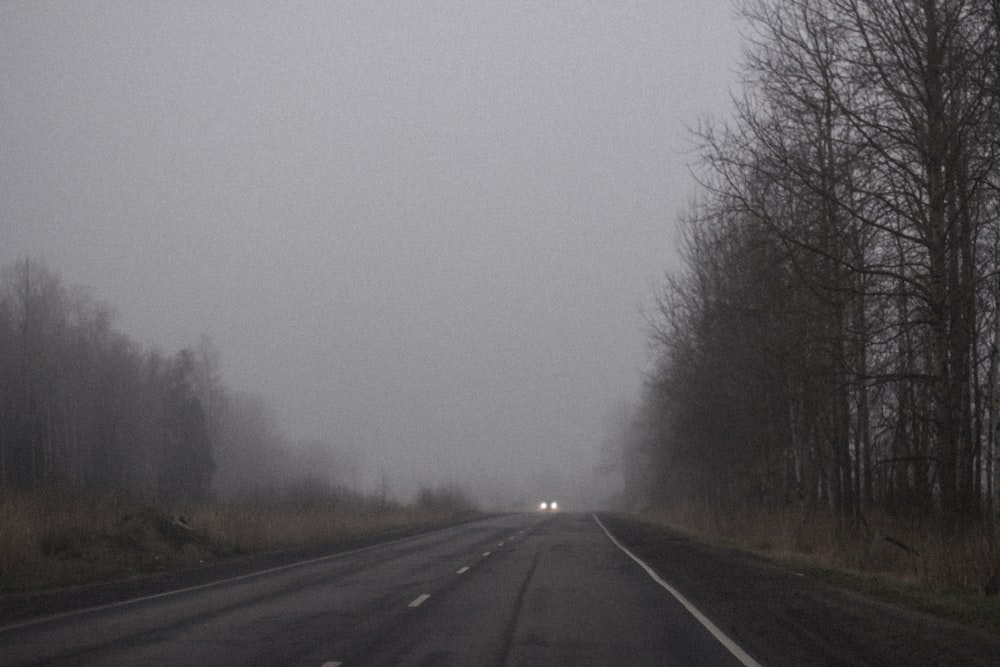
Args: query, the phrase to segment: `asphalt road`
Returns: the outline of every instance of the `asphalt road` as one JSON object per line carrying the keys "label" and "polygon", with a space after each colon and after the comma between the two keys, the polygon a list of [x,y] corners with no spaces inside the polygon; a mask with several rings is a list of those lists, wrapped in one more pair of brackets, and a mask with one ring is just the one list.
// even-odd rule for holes
{"label": "asphalt road", "polygon": [[0,664],[159,665],[464,665],[753,665],[750,656],[738,659],[741,649],[709,626],[611,540],[594,516],[582,514],[521,514],[490,518],[351,551],[165,593],[0,626]]}
{"label": "asphalt road", "polygon": [[312,549],[273,553],[126,582],[31,596],[0,597],[0,664],[99,665],[302,665],[313,667],[368,665],[551,665],[834,666],[905,665],[909,667],[948,665],[1000,666],[1000,637],[865,599],[747,556],[699,545],[679,535],[626,517],[536,513],[493,517],[330,554]]}

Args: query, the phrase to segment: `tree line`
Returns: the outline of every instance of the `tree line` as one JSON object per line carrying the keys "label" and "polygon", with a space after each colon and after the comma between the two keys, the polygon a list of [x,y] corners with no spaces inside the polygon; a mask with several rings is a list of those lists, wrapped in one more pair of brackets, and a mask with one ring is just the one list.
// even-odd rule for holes
{"label": "tree line", "polygon": [[994,516],[1000,504],[1000,317],[1000,0],[750,0],[742,7],[746,44],[731,118],[707,122],[698,130],[700,195],[681,220],[682,268],[667,277],[652,323],[656,366],[620,437],[628,499],[631,504],[662,504],[693,499],[715,507],[799,505],[830,508],[845,517],[875,509],[921,516],[965,517]]}
{"label": "tree line", "polygon": [[207,338],[174,354],[144,348],[116,328],[113,308],[92,298],[84,288],[68,288],[43,262],[25,257],[0,271],[0,487],[68,487],[177,501],[199,501],[210,497],[281,493],[305,495],[330,494],[356,472],[357,460],[324,442],[292,443],[282,434],[273,411],[263,398],[226,389],[219,372],[219,353]]}

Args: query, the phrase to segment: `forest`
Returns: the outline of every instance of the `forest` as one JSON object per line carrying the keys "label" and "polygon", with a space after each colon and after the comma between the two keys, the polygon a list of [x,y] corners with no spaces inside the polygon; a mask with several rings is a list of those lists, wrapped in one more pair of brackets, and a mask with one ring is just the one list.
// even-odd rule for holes
{"label": "forest", "polygon": [[993,525],[1000,503],[1000,316],[1000,2],[989,0],[753,0],[743,4],[744,50],[730,116],[703,122],[696,132],[699,193],[680,220],[681,268],[667,275],[650,319],[656,364],[619,434],[629,507],[662,507],[688,503],[728,511],[752,508],[764,513],[790,508],[831,513],[844,525],[866,524],[875,515],[935,521],[944,526]]}
{"label": "forest", "polygon": [[56,272],[37,259],[24,258],[0,271],[0,489],[63,488],[85,493],[112,494],[177,503],[257,497],[332,497],[357,483],[357,454],[324,442],[293,442],[282,433],[273,410],[265,398],[228,389],[221,379],[219,351],[204,336],[192,346],[172,354],[142,347],[116,328],[114,308],[94,299],[86,288],[65,286]]}

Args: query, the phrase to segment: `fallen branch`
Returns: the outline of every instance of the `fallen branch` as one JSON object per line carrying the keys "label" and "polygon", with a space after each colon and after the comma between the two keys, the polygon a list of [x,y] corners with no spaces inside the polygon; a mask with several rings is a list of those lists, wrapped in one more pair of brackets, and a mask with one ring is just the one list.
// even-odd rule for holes
{"label": "fallen branch", "polygon": [[900,541],[890,536],[885,536],[885,540],[891,544],[915,556],[920,556],[919,551]]}

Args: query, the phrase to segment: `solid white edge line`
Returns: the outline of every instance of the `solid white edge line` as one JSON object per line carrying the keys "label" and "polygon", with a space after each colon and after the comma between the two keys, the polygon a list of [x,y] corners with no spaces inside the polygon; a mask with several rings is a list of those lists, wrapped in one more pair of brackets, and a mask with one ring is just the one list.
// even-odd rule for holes
{"label": "solid white edge line", "polygon": [[663,579],[647,564],[639,558],[617,540],[595,514],[591,515],[613,544],[643,568],[654,581],[666,590],[728,650],[732,654],[746,667],[761,667],[761,665],[750,656],[738,645],[724,633],[678,591]]}
{"label": "solid white edge line", "polygon": [[362,547],[302,561],[295,562],[272,568],[252,572],[224,579],[212,581],[202,584],[163,592],[102,605],[64,612],[7,625],[0,625],[0,634],[10,631],[85,614],[126,606],[160,598],[201,590],[294,568],[336,559],[382,547],[394,545],[424,537],[436,531],[432,530],[427,532]]}
{"label": "solid white edge line", "polygon": [[414,608],[418,607],[426,601],[430,596],[430,594],[422,594],[408,604],[409,607]]}

